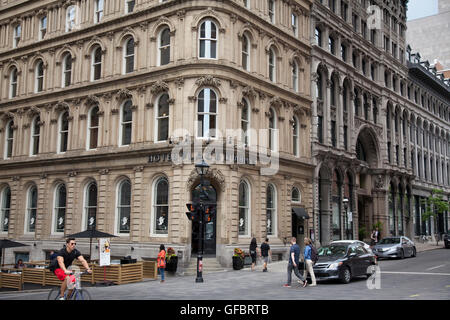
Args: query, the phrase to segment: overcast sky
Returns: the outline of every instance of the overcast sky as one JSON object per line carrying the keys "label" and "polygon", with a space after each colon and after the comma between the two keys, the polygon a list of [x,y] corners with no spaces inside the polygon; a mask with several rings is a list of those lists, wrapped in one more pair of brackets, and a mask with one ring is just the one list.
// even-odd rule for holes
{"label": "overcast sky", "polygon": [[437,14],[438,12],[438,0],[409,0],[408,4],[407,17],[407,21],[411,20],[421,18],[428,16]]}

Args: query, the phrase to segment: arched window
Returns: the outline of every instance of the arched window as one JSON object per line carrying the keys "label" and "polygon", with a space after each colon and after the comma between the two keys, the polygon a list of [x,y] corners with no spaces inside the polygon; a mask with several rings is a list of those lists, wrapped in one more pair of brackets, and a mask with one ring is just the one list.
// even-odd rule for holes
{"label": "arched window", "polygon": [[102,50],[100,46],[96,46],[92,51],[91,56],[91,81],[99,80],[101,78],[102,58]]}
{"label": "arched window", "polygon": [[165,28],[161,31],[159,39],[159,65],[165,65],[169,63],[170,61],[170,32],[169,28]]}
{"label": "arched window", "polygon": [[332,240],[341,240],[341,205],[342,201],[341,198],[342,180],[339,174],[336,170],[333,172],[332,189],[332,230],[333,234],[332,236]]}
{"label": "arched window", "polygon": [[42,60],[39,60],[37,64],[36,63],[35,74],[35,93],[37,93],[43,91],[44,79],[44,65]]}
{"label": "arched window", "polygon": [[269,111],[269,149],[273,151],[276,151],[277,149],[277,140],[276,142],[277,134],[276,136],[277,124],[276,115],[275,111],[271,108]]}
{"label": "arched window", "polygon": [[11,158],[12,156],[14,140],[14,122],[13,120],[9,120],[6,125],[5,130],[5,141],[4,158],[7,159]]}
{"label": "arched window", "polygon": [[246,181],[242,180],[239,186],[239,221],[238,225],[239,231],[239,236],[251,236],[250,209],[249,186]]}
{"label": "arched window", "polygon": [[116,227],[117,233],[130,234],[130,224],[131,202],[131,184],[129,180],[124,180],[119,183],[117,190],[117,223]]}
{"label": "arched window", "polygon": [[11,98],[13,98],[17,96],[18,77],[18,75],[17,68],[13,67],[10,73],[10,77],[9,96]]}
{"label": "arched window", "polygon": [[298,80],[299,74],[299,70],[298,65],[296,61],[293,61],[292,68],[292,82],[293,90],[296,92],[300,91],[299,90],[299,78]]}
{"label": "arched window", "polygon": [[32,186],[28,191],[27,200],[26,220],[25,227],[25,231],[26,233],[30,233],[35,232],[36,221],[37,213],[37,199],[38,195],[36,186]]}
{"label": "arched window", "polygon": [[316,27],[315,30],[315,36],[316,44],[320,47],[322,47],[322,32],[320,28]]}
{"label": "arched window", "polygon": [[334,77],[332,76],[330,80],[330,105],[332,106],[336,106],[336,83]]}
{"label": "arched window", "polygon": [[217,59],[217,28],[215,24],[211,20],[207,20],[202,23],[200,27],[199,42],[199,57],[209,59]]}
{"label": "arched window", "polygon": [[274,48],[270,48],[269,51],[269,77],[270,81],[275,82],[276,82],[276,55],[274,50],[272,49]]}
{"label": "arched window", "polygon": [[129,39],[125,41],[123,49],[123,72],[124,74],[133,72],[134,70],[134,66],[135,50],[134,52],[135,43],[133,37],[130,37]]}
{"label": "arched window", "polygon": [[153,227],[152,234],[161,235],[168,235],[169,206],[169,185],[167,179],[164,177],[160,177],[154,185],[153,192],[154,197],[153,198]]}
{"label": "arched window", "polygon": [[216,121],[218,113],[217,110],[217,96],[213,89],[207,88],[201,90],[198,96],[198,103],[197,116],[198,125],[197,136],[203,138],[216,137],[217,121]]}
{"label": "arched window", "polygon": [[317,74],[317,82],[316,93],[318,99],[323,100],[323,79],[322,74],[323,73],[319,72]]}
{"label": "arched window", "polygon": [[249,144],[249,131],[248,131],[250,127],[250,110],[249,105],[246,99],[242,99],[241,120],[241,127],[242,131],[241,142],[246,146],[250,145]]}
{"label": "arched window", "polygon": [[293,155],[297,157],[299,156],[299,122],[297,118],[297,117],[294,116],[292,119],[292,128],[293,146]]}
{"label": "arched window", "polygon": [[158,100],[158,107],[156,115],[156,125],[157,141],[164,141],[168,139],[169,123],[169,97],[167,93],[163,93]]}
{"label": "arched window", "polygon": [[62,73],[62,86],[63,88],[68,86],[71,84],[72,74],[72,57],[70,53],[68,53],[64,56],[62,66],[63,64]]}
{"label": "arched window", "polygon": [[276,191],[275,187],[271,184],[270,183],[267,187],[266,192],[266,234],[269,235],[276,235],[277,221],[277,198]]}
{"label": "arched window", "polygon": [[94,182],[92,182],[87,185],[85,192],[84,203],[84,212],[85,222],[84,226],[87,230],[96,229],[96,225],[97,203],[97,184]]}
{"label": "arched window", "polygon": [[250,71],[250,42],[247,36],[244,34],[242,38],[242,66],[244,70]]}
{"label": "arched window", "polygon": [[373,117],[373,121],[376,125],[378,121],[378,112],[377,101],[374,97],[372,101],[373,108],[372,109]]}
{"label": "arched window", "polygon": [[31,155],[35,155],[39,153],[40,132],[40,116],[36,116],[33,120],[31,126],[31,136],[30,153]]}
{"label": "arched window", "polygon": [[88,120],[87,145],[87,149],[96,149],[98,145],[98,141],[99,137],[98,133],[99,127],[99,110],[98,106],[93,106],[90,110],[88,114]]}
{"label": "arched window", "polygon": [[120,142],[119,142],[121,146],[128,145],[131,143],[132,131],[132,112],[131,108],[132,106],[132,102],[131,100],[127,100],[122,106],[120,114]]}
{"label": "arched window", "polygon": [[66,152],[68,147],[68,143],[69,123],[69,113],[70,112],[66,111],[62,113],[61,114],[59,118],[58,128],[59,132],[58,137],[58,151],[59,153]]}
{"label": "arched window", "polygon": [[297,187],[293,187],[292,189],[291,196],[291,201],[296,203],[300,203],[301,201],[301,194],[298,188]]}
{"label": "arched window", "polygon": [[66,192],[66,188],[64,184],[60,184],[56,187],[55,191],[54,204],[54,209],[53,232],[64,232],[66,213],[66,200],[67,196]]}
{"label": "arched window", "polygon": [[9,228],[10,211],[11,207],[11,191],[9,187],[4,187],[0,195],[0,205],[1,203],[0,211],[1,227],[0,232],[8,232]]}

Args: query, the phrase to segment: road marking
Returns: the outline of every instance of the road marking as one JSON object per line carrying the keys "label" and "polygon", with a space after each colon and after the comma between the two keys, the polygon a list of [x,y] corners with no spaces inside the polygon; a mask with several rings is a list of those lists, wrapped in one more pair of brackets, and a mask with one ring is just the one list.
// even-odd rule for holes
{"label": "road marking", "polygon": [[429,271],[434,270],[434,269],[438,269],[438,268],[446,266],[445,263],[444,265],[439,265],[441,266],[432,267],[425,270]]}
{"label": "road marking", "polygon": [[446,276],[450,276],[450,273],[434,273],[416,272],[397,272],[383,271],[380,273],[385,274],[397,274],[414,275],[433,275]]}
{"label": "road marking", "polygon": [[416,295],[411,295],[410,298],[417,297],[420,295],[418,294],[414,294]]}

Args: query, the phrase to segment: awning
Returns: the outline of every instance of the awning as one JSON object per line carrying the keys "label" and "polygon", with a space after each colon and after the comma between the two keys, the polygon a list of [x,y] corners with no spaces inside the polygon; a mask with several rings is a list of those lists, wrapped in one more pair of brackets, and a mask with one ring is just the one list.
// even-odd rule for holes
{"label": "awning", "polygon": [[304,208],[300,207],[292,207],[292,213],[296,215],[299,218],[305,219],[309,219],[309,216]]}

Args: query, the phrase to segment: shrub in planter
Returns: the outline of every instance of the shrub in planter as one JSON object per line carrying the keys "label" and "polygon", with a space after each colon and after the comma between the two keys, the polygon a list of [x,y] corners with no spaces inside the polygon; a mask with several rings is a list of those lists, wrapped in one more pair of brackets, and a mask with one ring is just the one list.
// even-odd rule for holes
{"label": "shrub in planter", "polygon": [[166,266],[165,270],[169,272],[175,273],[177,269],[178,257],[177,257],[173,248],[169,247],[167,251],[166,262]]}
{"label": "shrub in planter", "polygon": [[234,249],[234,254],[232,258],[233,260],[233,269],[235,270],[239,270],[243,268],[244,264],[244,253],[241,249],[237,248]]}

